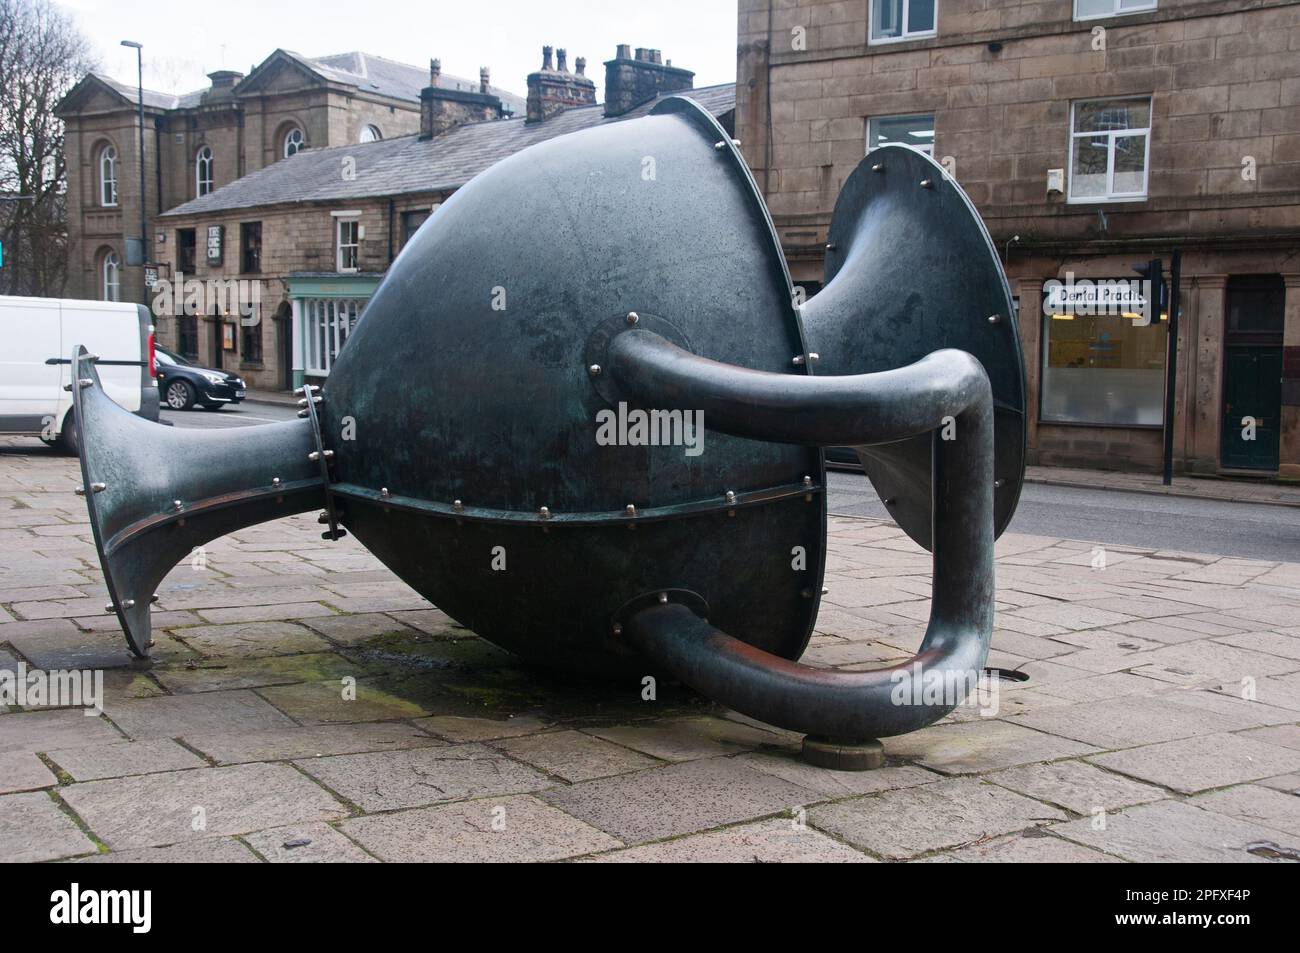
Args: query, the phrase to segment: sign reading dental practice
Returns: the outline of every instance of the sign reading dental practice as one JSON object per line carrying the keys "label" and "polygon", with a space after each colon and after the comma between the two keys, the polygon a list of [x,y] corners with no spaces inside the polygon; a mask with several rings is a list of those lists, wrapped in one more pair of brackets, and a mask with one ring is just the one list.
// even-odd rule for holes
{"label": "sign reading dental practice", "polygon": [[1043,314],[1050,316],[1088,317],[1095,316],[1120,316],[1131,319],[1135,328],[1150,325],[1154,316],[1151,301],[1151,281],[1139,278],[1076,278],[1072,272],[1067,272],[1064,279],[1049,279],[1043,283]]}

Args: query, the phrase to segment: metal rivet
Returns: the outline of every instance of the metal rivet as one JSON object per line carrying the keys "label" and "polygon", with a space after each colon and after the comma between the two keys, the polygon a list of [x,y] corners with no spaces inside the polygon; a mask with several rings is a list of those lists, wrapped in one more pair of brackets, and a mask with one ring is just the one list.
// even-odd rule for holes
{"label": "metal rivet", "polygon": [[988,317],[988,323],[992,324],[996,324],[1000,322],[1001,318],[1000,314],[993,314]]}
{"label": "metal rivet", "polygon": [[803,476],[803,486],[810,487],[814,484],[811,476]]}
{"label": "metal rivet", "polygon": [[172,509],[177,512],[179,512],[183,509],[183,505],[182,501],[178,500],[173,500],[172,505]]}
{"label": "metal rivet", "polygon": [[809,352],[807,356],[810,362],[815,362],[819,360],[819,353],[815,352]]}
{"label": "metal rivet", "polygon": [[90,490],[96,494],[103,492],[106,488],[106,484],[102,482],[97,482],[90,484]]}
{"label": "metal rivet", "polygon": [[617,623],[613,625],[612,631],[614,635],[617,636],[621,635],[623,631],[622,625]]}
{"label": "metal rivet", "polygon": [[634,325],[638,323],[640,319],[640,317],[637,312],[633,311],[627,313],[626,320],[629,325]]}
{"label": "metal rivet", "polygon": [[731,141],[733,145],[738,148],[742,145],[741,140],[733,138]]}
{"label": "metal rivet", "polygon": [[596,364],[591,364],[588,369],[590,376],[597,376],[601,374],[602,369],[600,365]]}
{"label": "metal rivet", "polygon": [[308,455],[308,460],[311,462],[316,462],[320,460],[320,453],[316,451],[311,451]]}
{"label": "metal rivet", "polygon": [[994,480],[994,489],[1001,489],[1004,485],[1004,480]]}
{"label": "metal rivet", "polygon": [[878,173],[882,173],[885,169],[884,163],[875,163],[872,167],[872,171]]}
{"label": "metal rivet", "polygon": [[298,400],[297,405],[300,407],[307,407],[309,402],[305,397]]}
{"label": "metal rivet", "polygon": [[837,247],[835,243],[829,241],[825,246],[825,251],[834,251]]}
{"label": "metal rivet", "polygon": [[154,593],[150,598],[151,604],[158,602],[160,598],[158,594]]}
{"label": "metal rivet", "polygon": [[77,380],[80,387],[84,388],[92,386],[94,382],[92,379],[86,378]]}
{"label": "metal rivet", "polygon": [[386,487],[382,487],[380,490],[380,494],[382,498],[388,499],[391,495],[389,489]]}
{"label": "metal rivet", "polygon": [[635,505],[631,504],[628,504],[625,509],[626,515],[629,517],[635,518],[637,515],[637,511]]}
{"label": "metal rivet", "polygon": [[734,504],[736,501],[736,492],[729,490],[725,494],[725,500],[727,504]]}
{"label": "metal rivet", "polygon": [[76,496],[83,497],[86,495],[86,491],[84,487],[79,486],[73,489]]}
{"label": "metal rivet", "polygon": [[921,188],[929,189],[933,188],[933,181],[930,179],[923,179],[920,183]]}
{"label": "metal rivet", "polygon": [[895,504],[895,500],[892,498],[888,498],[883,501],[884,505],[891,506]]}
{"label": "metal rivet", "polygon": [[104,609],[105,613],[110,613],[110,614],[114,612],[115,606],[111,603],[105,605]]}
{"label": "metal rivet", "polygon": [[331,459],[335,456],[335,452],[332,450],[324,450],[324,456],[327,460]]}
{"label": "metal rivet", "polygon": [[278,477],[272,478],[271,485],[275,488],[281,487],[282,483],[281,479]]}
{"label": "metal rivet", "polygon": [[801,366],[805,363],[805,359],[804,355],[795,355],[792,360],[793,365],[797,366]]}
{"label": "metal rivet", "polygon": [[462,512],[464,508],[463,503],[460,499],[453,500],[453,509],[457,512]]}
{"label": "metal rivet", "polygon": [[150,648],[155,647],[156,643],[154,640],[150,640],[144,644],[146,648]]}
{"label": "metal rivet", "polygon": [[542,506],[539,511],[539,515],[541,519],[546,520],[551,518],[551,513],[548,507]]}
{"label": "metal rivet", "polygon": [[726,140],[718,140],[714,145],[715,150],[722,151],[726,146]]}
{"label": "metal rivet", "polygon": [[665,592],[661,592],[658,596],[658,602],[665,605],[668,601],[668,594]]}
{"label": "metal rivet", "polygon": [[132,599],[123,600],[122,607],[125,610],[129,610],[135,607],[135,601]]}
{"label": "metal rivet", "polygon": [[309,410],[301,410],[297,412],[297,416],[301,418],[305,418],[309,416]]}
{"label": "metal rivet", "polygon": [[829,589],[824,587],[820,590],[822,595],[826,595],[829,593]]}

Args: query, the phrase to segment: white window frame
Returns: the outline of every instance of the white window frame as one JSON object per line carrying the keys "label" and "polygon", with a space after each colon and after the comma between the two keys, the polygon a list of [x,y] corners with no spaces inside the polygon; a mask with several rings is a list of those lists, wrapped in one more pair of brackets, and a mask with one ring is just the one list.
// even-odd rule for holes
{"label": "white window frame", "polygon": [[303,319],[304,346],[303,351],[304,373],[311,376],[328,376],[339,353],[355,328],[368,299],[360,298],[331,298],[303,298],[300,305]]}
{"label": "white window frame", "polygon": [[383,140],[383,135],[380,129],[376,126],[372,124],[366,124],[362,126],[359,136],[359,143],[365,143],[374,142]]}
{"label": "white window frame", "polygon": [[101,289],[104,301],[115,302],[120,301],[120,261],[115,251],[105,252],[101,266],[101,273],[102,285]]}
{"label": "white window frame", "polygon": [[[1149,196],[1150,158],[1154,109],[1153,97],[1132,96],[1128,97],[1120,96],[1075,101],[1071,103],[1070,122],[1070,138],[1067,171],[1067,204],[1110,204],[1146,200]],[[1149,118],[1147,127],[1126,128],[1121,130],[1076,132],[1075,123],[1077,107],[1098,102],[1134,102],[1143,100],[1147,101]],[[1074,157],[1076,144],[1079,139],[1099,137],[1108,136],[1107,189],[1105,196],[1075,196],[1073,192],[1075,174]],[[1143,165],[1143,187],[1140,192],[1118,193],[1113,190],[1115,170],[1115,141],[1117,137],[1130,137],[1140,135],[1146,137]]]}
{"label": "white window frame", "polygon": [[[872,124],[880,121],[918,116],[929,116],[933,126],[935,117],[933,113],[905,113],[901,114],[867,117],[866,128],[866,154],[870,153],[874,148],[880,148],[871,145],[874,138]],[[890,143],[901,145],[923,153],[932,158],[934,154],[934,140],[932,139],[927,149],[900,143]]]}
{"label": "white window frame", "polygon": [[1158,8],[1158,0],[1148,0],[1144,5],[1122,10],[1121,5],[1126,0],[1110,0],[1112,7],[1111,11],[1098,14],[1080,15],[1078,8],[1078,0],[1074,0],[1073,9],[1075,21],[1084,21],[1111,18],[1113,17],[1153,11]]}
{"label": "white window frame", "polygon": [[[294,125],[285,132],[282,142],[282,153],[284,158],[289,158],[301,151],[306,145],[306,139],[305,134],[301,127]],[[291,143],[296,133],[297,139]]]}
{"label": "white window frame", "polygon": [[101,147],[99,155],[99,195],[101,207],[118,207],[117,167],[118,163],[118,155],[115,146],[108,144]]}
{"label": "white window frame", "polygon": [[903,42],[935,37],[937,34],[940,0],[935,0],[934,25],[931,29],[922,31],[910,31],[908,27],[912,0],[903,0],[903,29],[899,36],[874,38],[872,34],[874,27],[874,8],[879,0],[869,0],[867,29],[869,45],[874,45]]}
{"label": "white window frame", "polygon": [[[335,216],[336,270],[340,273],[357,273],[360,269],[360,222],[358,216]],[[348,267],[344,265],[344,249],[355,249],[355,265]],[[351,230],[351,241],[344,242],[344,232],[349,226]]]}
{"label": "white window frame", "polygon": [[196,197],[202,197],[214,191],[214,156],[210,146],[204,145],[197,151],[195,166]]}

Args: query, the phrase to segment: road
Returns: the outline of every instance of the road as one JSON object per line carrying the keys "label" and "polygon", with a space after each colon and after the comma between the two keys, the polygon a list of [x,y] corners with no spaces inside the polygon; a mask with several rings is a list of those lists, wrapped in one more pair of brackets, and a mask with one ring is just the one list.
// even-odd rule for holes
{"label": "road", "polygon": [[[1203,500],[1191,498],[1032,484],[1026,484],[1010,532],[1173,550],[1268,560],[1300,561],[1300,508]],[[297,418],[294,406],[250,403],[220,411],[163,412],[163,418],[182,428],[241,427]],[[832,471],[829,480],[829,504],[831,513],[887,519],[885,508],[863,474]]]}

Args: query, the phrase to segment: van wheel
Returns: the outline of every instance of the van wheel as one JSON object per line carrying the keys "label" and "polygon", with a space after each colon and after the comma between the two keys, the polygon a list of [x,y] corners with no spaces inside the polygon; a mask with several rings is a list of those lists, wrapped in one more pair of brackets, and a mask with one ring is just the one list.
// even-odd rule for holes
{"label": "van wheel", "polygon": [[173,410],[190,410],[194,403],[196,395],[193,388],[186,382],[182,380],[175,380],[167,385],[164,397],[167,407]]}
{"label": "van wheel", "polygon": [[53,441],[45,441],[48,445],[65,454],[73,456],[79,455],[79,451],[75,426],[75,410],[69,409],[64,419],[60,433]]}

